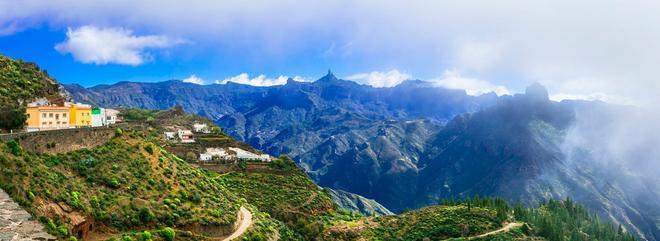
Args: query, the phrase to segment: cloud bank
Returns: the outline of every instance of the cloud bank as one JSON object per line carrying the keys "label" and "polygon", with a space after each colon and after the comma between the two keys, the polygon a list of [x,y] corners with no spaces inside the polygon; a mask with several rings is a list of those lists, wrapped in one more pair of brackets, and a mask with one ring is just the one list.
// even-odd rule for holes
{"label": "cloud bank", "polygon": [[434,85],[441,87],[452,89],[461,89],[465,90],[468,95],[476,96],[492,92],[498,95],[507,95],[512,93],[506,88],[507,87],[496,85],[486,81],[473,78],[463,77],[458,72],[454,71],[446,70],[442,77],[430,80]]}
{"label": "cloud bank", "polygon": [[359,83],[364,84],[370,85],[374,87],[390,87],[395,86],[406,80],[412,79],[412,76],[394,69],[387,72],[374,71],[367,73],[359,73],[351,75],[345,78],[345,79],[354,81]]}
{"label": "cloud bank", "polygon": [[[552,92],[586,96],[595,93],[616,94],[651,103],[659,99],[660,77],[657,66],[660,61],[660,27],[660,1],[604,1],[589,0],[577,2],[565,0],[549,1],[495,1],[479,0],[457,1],[370,1],[366,0],[312,1],[202,1],[194,0],[161,2],[156,0],[134,1],[127,0],[103,1],[70,0],[52,1],[30,0],[0,0],[0,33],[6,35],[32,27],[47,25],[56,29],[83,25],[106,26],[111,23],[115,26],[146,32],[181,37],[193,41],[208,54],[259,60],[263,63],[307,61],[323,61],[327,64],[342,63],[346,66],[360,66],[347,71],[354,72],[363,69],[404,69],[424,80],[438,76],[446,69],[456,70],[462,74],[488,80],[494,84],[520,90],[532,82],[544,83]],[[66,52],[77,53],[79,59],[94,63],[116,62],[136,64],[148,59],[139,49],[127,52],[129,57],[90,57],[71,48]]]}
{"label": "cloud bank", "polygon": [[[289,78],[288,76],[281,75],[276,78],[269,78],[262,74],[257,76],[251,79],[248,73],[243,73],[239,74],[239,75],[227,78],[223,80],[216,80],[215,83],[218,84],[226,84],[230,82],[249,85],[256,86],[267,86],[282,85],[286,84],[286,83]],[[303,82],[307,80],[299,76],[292,77],[293,81]]]}
{"label": "cloud bank", "polygon": [[193,74],[193,75],[190,76],[182,80],[182,82],[195,84],[200,85],[206,84],[204,83],[206,82],[202,79]]}
{"label": "cloud bank", "polygon": [[[284,85],[290,77],[283,75],[281,75],[275,78],[269,78],[265,75],[261,74],[251,78],[248,73],[242,73],[235,76],[228,77],[224,79],[220,80],[208,81],[201,78],[194,74],[182,80],[182,82],[196,84],[200,85],[211,84],[226,84],[230,82],[235,83],[248,85],[255,86],[267,86]],[[295,81],[302,82],[307,82],[311,81],[300,76],[295,76],[290,78]]]}
{"label": "cloud bank", "polygon": [[94,26],[88,25],[73,29],[69,28],[66,34],[67,38],[65,41],[56,45],[54,49],[63,54],[71,54],[78,61],[84,63],[91,63],[99,65],[110,64],[117,64],[137,66],[143,64],[152,58],[148,51],[150,49],[160,49],[169,47],[184,42],[180,40],[176,40],[160,35],[153,35],[137,36],[130,30],[122,28],[101,28]]}

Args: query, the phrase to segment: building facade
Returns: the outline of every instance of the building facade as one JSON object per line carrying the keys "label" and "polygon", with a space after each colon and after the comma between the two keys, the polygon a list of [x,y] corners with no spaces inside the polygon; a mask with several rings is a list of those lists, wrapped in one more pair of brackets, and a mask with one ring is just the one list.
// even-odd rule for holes
{"label": "building facade", "polygon": [[106,126],[107,125],[106,121],[105,110],[104,108],[93,107],[91,111],[91,118],[92,122],[91,126],[94,127]]}
{"label": "building facade", "polygon": [[49,130],[54,129],[62,129],[70,127],[70,117],[69,119],[70,112],[68,107],[54,106],[27,106],[26,111],[27,118],[26,125],[28,131]]}
{"label": "building facade", "polygon": [[105,116],[106,120],[105,121],[107,125],[115,124],[119,122],[121,122],[121,120],[119,117],[120,112],[118,110],[110,109],[105,109]]}
{"label": "building facade", "polygon": [[91,112],[92,108],[90,105],[80,104],[68,103],[69,109],[69,117],[70,115],[69,122],[71,127],[88,127],[92,126],[92,119]]}

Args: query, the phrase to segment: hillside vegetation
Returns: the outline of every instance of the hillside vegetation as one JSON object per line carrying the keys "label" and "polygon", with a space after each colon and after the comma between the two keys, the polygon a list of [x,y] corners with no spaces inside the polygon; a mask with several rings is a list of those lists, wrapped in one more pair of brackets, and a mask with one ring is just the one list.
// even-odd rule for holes
{"label": "hillside vegetation", "polygon": [[67,98],[63,87],[62,87],[44,71],[42,71],[35,63],[28,63],[10,58],[0,54],[0,130],[19,129],[23,127],[26,118],[24,114],[26,103],[39,98],[43,98],[54,103],[62,102]]}
{"label": "hillside vegetation", "polygon": [[455,201],[443,200],[441,204],[407,212],[399,215],[365,218],[348,221],[339,222],[324,232],[324,239],[329,240],[487,240],[528,240],[573,241],[602,240],[621,241],[636,240],[633,236],[622,230],[608,223],[601,222],[595,215],[591,214],[583,207],[573,202],[569,199],[562,201],[550,201],[537,208],[524,208],[520,203],[512,208],[502,199],[487,198],[483,199],[476,198],[463,201]]}
{"label": "hillside vegetation", "polygon": [[221,230],[230,227],[236,220],[236,212],[240,204],[239,199],[213,179],[212,174],[191,166],[179,158],[143,140],[136,131],[120,135],[105,145],[92,149],[84,149],[64,154],[52,155],[41,155],[23,152],[15,141],[4,143],[0,153],[0,187],[6,191],[19,203],[44,220],[48,227],[55,228],[56,234],[63,238],[70,236],[82,236],[86,225],[96,226],[95,230],[105,230],[110,233],[120,233],[136,229],[150,229],[158,227],[175,227],[179,230],[194,230],[198,226],[216,227]]}

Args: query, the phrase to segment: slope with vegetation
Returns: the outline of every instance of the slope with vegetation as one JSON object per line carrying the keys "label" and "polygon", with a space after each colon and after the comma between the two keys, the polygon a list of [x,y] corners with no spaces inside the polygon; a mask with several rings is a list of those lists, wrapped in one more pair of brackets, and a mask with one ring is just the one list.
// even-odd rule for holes
{"label": "slope with vegetation", "polygon": [[20,60],[16,60],[0,54],[0,131],[5,130],[18,129],[22,128],[26,119],[25,112],[26,103],[40,99],[46,100],[52,103],[62,103],[69,98],[64,88],[60,85],[44,71],[41,70],[36,64],[24,62]]}
{"label": "slope with vegetation", "polygon": [[[321,186],[347,191],[373,199],[394,212],[426,206],[445,198],[475,195],[502,197],[511,202],[520,201],[528,205],[537,205],[551,199],[574,198],[605,219],[621,224],[628,230],[648,240],[660,240],[660,203],[649,200],[660,200],[660,187],[657,174],[635,164],[626,166],[619,163],[654,162],[657,155],[642,146],[622,156],[602,152],[618,143],[600,145],[601,140],[612,135],[609,122],[613,120],[612,116],[625,116],[634,111],[630,108],[591,101],[550,101],[546,90],[541,85],[534,85],[524,94],[497,97],[492,96],[471,97],[457,91],[435,88],[421,81],[408,81],[391,88],[373,88],[338,79],[330,74],[312,83],[289,82],[283,86],[257,87],[235,84],[202,86],[174,81],[158,83],[122,83],[73,91],[77,99],[92,99],[101,103],[137,107],[162,108],[180,105],[187,111],[205,116],[220,124],[230,135],[272,155],[288,154]],[[573,144],[569,135],[591,130],[596,139]],[[586,116],[599,116],[593,121],[585,121],[584,128],[576,129],[576,123]]]}

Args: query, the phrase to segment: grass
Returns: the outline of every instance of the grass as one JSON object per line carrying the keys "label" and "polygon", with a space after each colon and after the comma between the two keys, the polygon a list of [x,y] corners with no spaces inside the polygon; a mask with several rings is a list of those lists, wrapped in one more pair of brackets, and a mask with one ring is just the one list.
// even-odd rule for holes
{"label": "grass", "polygon": [[0,150],[0,185],[11,197],[37,216],[45,216],[44,221],[52,220],[56,226],[64,226],[71,233],[75,227],[71,226],[67,215],[55,215],[41,210],[45,204],[58,203],[93,219],[95,223],[120,232],[138,229],[148,229],[161,226],[184,228],[189,225],[206,225],[231,226],[236,220],[236,214],[241,203],[238,197],[230,192],[214,178],[215,174],[207,172],[192,166],[179,158],[159,148],[152,148],[153,155],[144,149],[151,144],[139,138],[130,137],[135,135],[123,135],[103,145],[93,149],[84,149],[64,154],[46,155],[20,152],[16,154],[5,144]]}
{"label": "grass", "polygon": [[274,217],[285,222],[291,222],[303,217],[325,214],[335,211],[335,205],[329,195],[322,190],[299,169],[296,169],[285,173],[257,173],[235,172],[230,173],[220,176],[217,180],[222,183],[227,189],[245,199],[250,203],[258,207],[260,210],[268,213]]}
{"label": "grass", "polygon": [[344,222],[338,222],[324,233],[324,239],[331,240],[355,239],[378,240],[441,240],[453,238],[467,237],[487,232],[502,227],[496,218],[496,212],[487,208],[478,208],[474,207],[469,209],[465,206],[460,205],[458,206],[432,206],[408,212],[398,215],[394,215],[371,218],[366,218]]}

